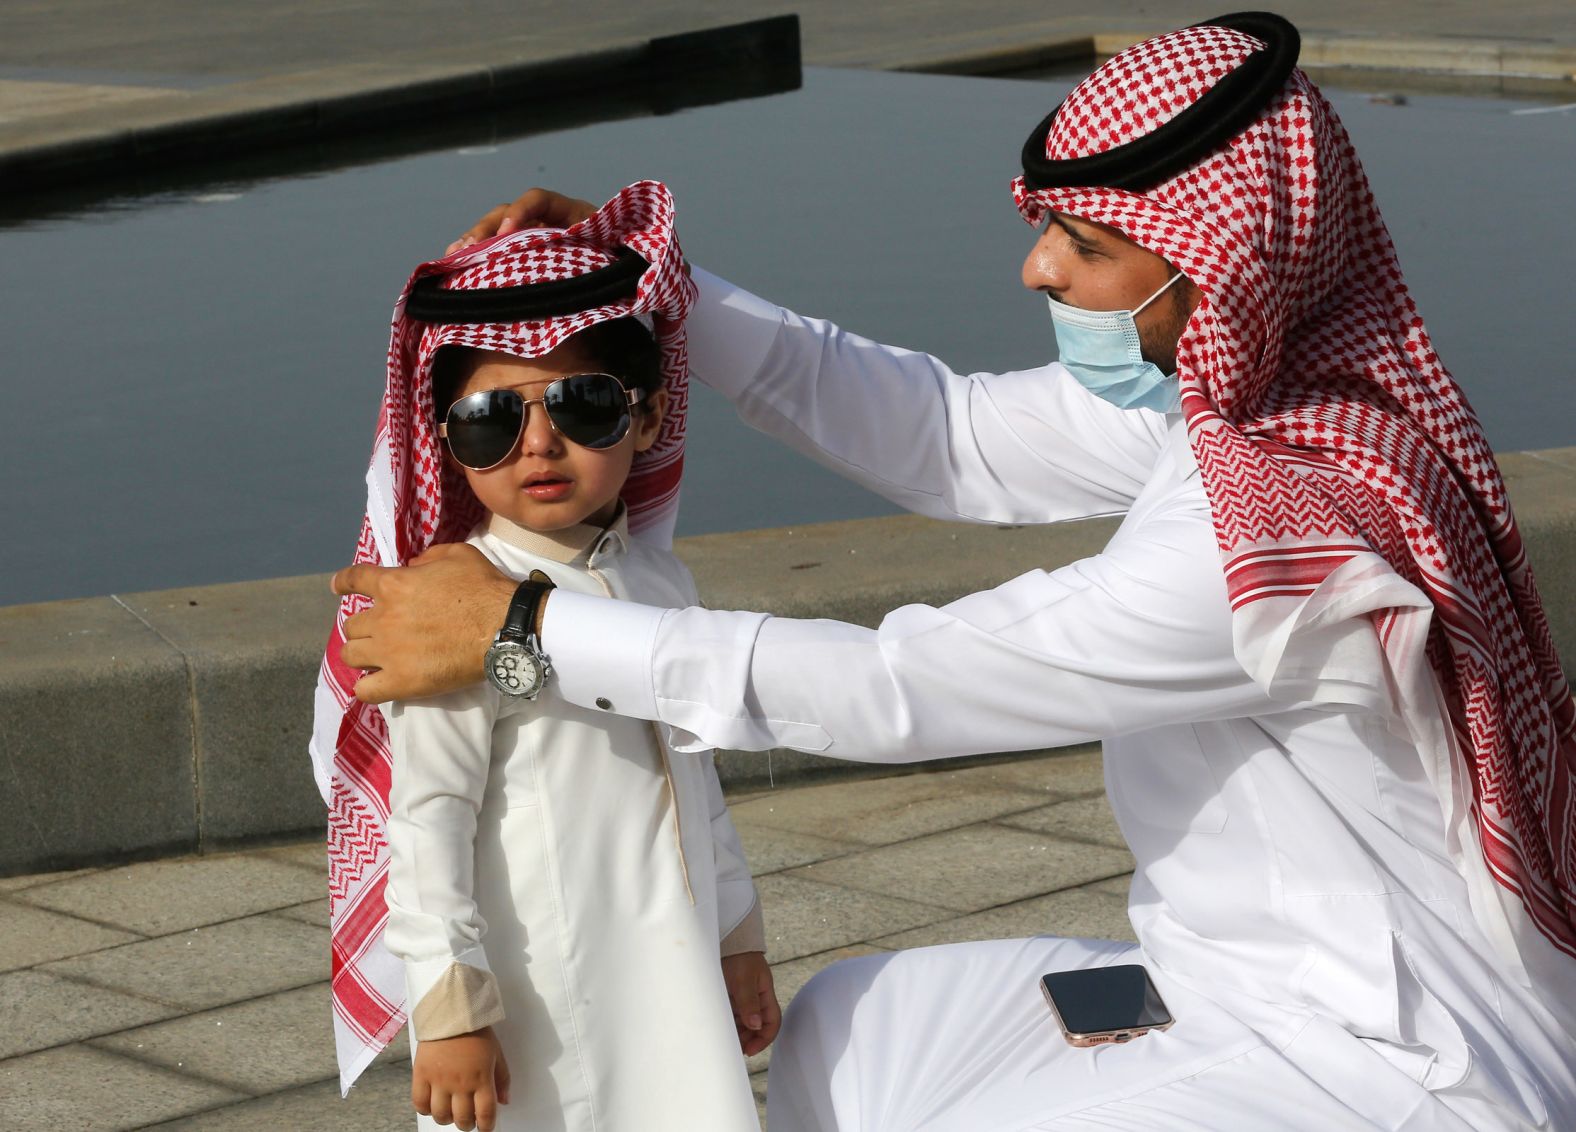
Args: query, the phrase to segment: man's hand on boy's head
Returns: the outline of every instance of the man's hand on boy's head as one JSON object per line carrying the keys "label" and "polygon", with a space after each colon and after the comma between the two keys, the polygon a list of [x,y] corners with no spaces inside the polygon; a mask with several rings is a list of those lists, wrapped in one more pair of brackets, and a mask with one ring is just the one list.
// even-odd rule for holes
{"label": "man's hand on boy's head", "polygon": [[361,563],[335,573],[331,586],[338,595],[358,594],[372,598],[373,606],[347,619],[341,661],[349,667],[367,670],[354,689],[358,700],[369,703],[422,698],[466,687],[483,678],[485,654],[505,619],[517,583],[502,573],[475,548],[466,544],[442,544],[433,547],[403,568],[385,568]]}
{"label": "man's hand on boy's head", "polygon": [[416,1111],[442,1125],[451,1125],[466,1132],[493,1132],[496,1126],[497,1105],[509,1103],[510,1075],[501,1047],[490,1026],[472,1033],[418,1042],[413,1068],[411,1098]]}
{"label": "man's hand on boy's head", "polygon": [[592,215],[598,207],[592,203],[542,188],[532,188],[512,202],[499,205],[485,214],[463,235],[445,249],[447,254],[493,236],[506,234],[519,229],[537,227],[568,228]]}
{"label": "man's hand on boy's head", "polygon": [[763,953],[755,951],[726,956],[721,959],[723,975],[742,1051],[745,1056],[751,1056],[764,1050],[775,1040],[781,1025],[782,1013],[776,997],[773,976]]}

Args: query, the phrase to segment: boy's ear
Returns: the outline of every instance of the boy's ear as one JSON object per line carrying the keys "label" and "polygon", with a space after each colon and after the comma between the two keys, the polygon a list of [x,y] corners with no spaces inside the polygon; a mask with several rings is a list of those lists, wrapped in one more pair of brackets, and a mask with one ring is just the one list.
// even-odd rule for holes
{"label": "boy's ear", "polygon": [[637,453],[646,451],[654,444],[659,434],[669,400],[668,392],[664,387],[645,397],[640,413],[636,417],[634,423],[635,442],[634,448]]}

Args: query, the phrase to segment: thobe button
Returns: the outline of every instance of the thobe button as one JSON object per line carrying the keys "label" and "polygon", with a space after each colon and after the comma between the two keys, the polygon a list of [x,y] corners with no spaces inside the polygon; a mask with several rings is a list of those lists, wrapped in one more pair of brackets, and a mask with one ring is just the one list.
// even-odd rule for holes
{"label": "thobe button", "polygon": [[612,704],[608,698],[604,697],[599,697],[594,701],[597,707],[604,710],[611,710]]}

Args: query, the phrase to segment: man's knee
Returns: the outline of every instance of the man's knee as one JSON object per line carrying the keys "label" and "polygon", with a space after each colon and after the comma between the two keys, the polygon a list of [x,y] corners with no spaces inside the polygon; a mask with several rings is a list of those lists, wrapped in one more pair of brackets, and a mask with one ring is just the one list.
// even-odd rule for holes
{"label": "man's knee", "polygon": [[892,959],[892,955],[882,954],[843,959],[830,965],[814,975],[796,995],[789,1007],[790,1013],[820,1016],[847,1014],[861,997],[869,992],[880,970]]}
{"label": "man's knee", "polygon": [[833,1030],[845,1032],[852,1026],[852,1015],[858,1003],[871,993],[880,972],[894,957],[888,953],[840,960],[817,973],[796,994],[785,1013],[783,1030],[785,1039]]}
{"label": "man's knee", "polygon": [[897,955],[881,954],[838,961],[815,975],[798,991],[785,1012],[783,1026],[770,1066],[768,1124],[793,1132],[826,1132],[834,1129],[866,1126],[858,1116],[847,1119],[838,1114],[850,1103],[858,1113],[860,1102],[858,1059],[854,1051],[856,1010],[874,993],[881,993],[877,975]]}

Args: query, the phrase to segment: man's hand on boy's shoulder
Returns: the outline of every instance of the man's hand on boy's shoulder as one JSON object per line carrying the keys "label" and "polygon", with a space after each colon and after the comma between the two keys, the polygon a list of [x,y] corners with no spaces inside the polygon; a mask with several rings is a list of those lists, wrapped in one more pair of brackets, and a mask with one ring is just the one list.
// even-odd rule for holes
{"label": "man's hand on boy's shoulder", "polygon": [[483,679],[485,654],[504,621],[517,583],[507,577],[474,547],[464,544],[439,544],[400,569],[358,564],[341,570],[332,577],[333,592],[342,596],[357,594],[372,598],[373,606],[346,619],[342,663],[367,672],[355,685],[357,699],[369,703],[417,699],[463,688]]}
{"label": "man's hand on boy's shoulder", "polygon": [[776,997],[772,972],[763,952],[751,951],[723,957],[720,962],[742,1052],[747,1057],[763,1051],[775,1040],[781,1025],[782,1013]]}
{"label": "man's hand on boy's shoulder", "polygon": [[501,1047],[490,1026],[476,1032],[418,1042],[412,1073],[412,1102],[416,1110],[441,1125],[451,1125],[465,1132],[493,1132],[496,1126],[497,1105],[509,1103],[510,1075]]}
{"label": "man's hand on boy's shoulder", "polygon": [[524,228],[540,227],[567,228],[586,219],[596,211],[597,206],[587,201],[570,197],[544,188],[532,188],[512,202],[501,204],[484,215],[465,233],[445,249],[447,254],[496,235],[502,235]]}

